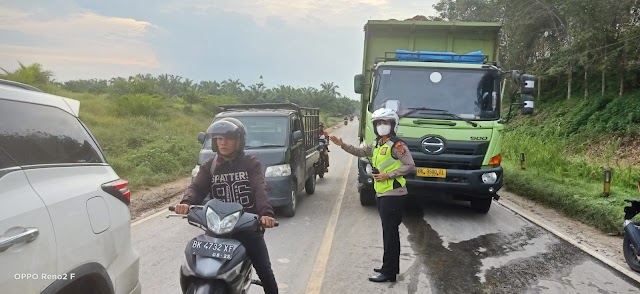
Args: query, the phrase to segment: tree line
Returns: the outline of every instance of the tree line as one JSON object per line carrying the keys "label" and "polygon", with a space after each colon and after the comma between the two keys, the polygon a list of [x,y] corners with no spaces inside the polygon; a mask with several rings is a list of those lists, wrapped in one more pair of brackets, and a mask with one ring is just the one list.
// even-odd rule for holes
{"label": "tree line", "polygon": [[507,68],[522,69],[541,78],[543,96],[565,98],[595,95],[621,95],[640,89],[640,6],[637,0],[440,0],[434,7],[438,15],[429,17],[417,16],[413,20],[425,20],[501,22],[503,26],[500,50],[502,63]]}
{"label": "tree line", "polygon": [[145,95],[164,100],[177,100],[184,101],[187,112],[194,104],[199,104],[213,112],[216,105],[232,103],[275,103],[290,102],[306,107],[315,107],[332,116],[342,116],[356,113],[359,108],[359,101],[352,100],[338,92],[339,87],[332,82],[324,82],[318,87],[296,87],[281,85],[269,89],[261,82],[254,84],[246,85],[239,80],[230,79],[222,81],[204,81],[196,82],[190,79],[175,75],[163,74],[155,76],[150,74],[139,74],[127,77],[117,77],[109,79],[83,79],[58,82],[53,79],[53,71],[45,70],[37,63],[27,66],[21,63],[19,68],[12,72],[2,69],[4,73],[0,77],[36,86],[42,86],[51,85],[68,91],[80,93],[105,94],[111,97],[127,97],[131,99],[144,99]]}

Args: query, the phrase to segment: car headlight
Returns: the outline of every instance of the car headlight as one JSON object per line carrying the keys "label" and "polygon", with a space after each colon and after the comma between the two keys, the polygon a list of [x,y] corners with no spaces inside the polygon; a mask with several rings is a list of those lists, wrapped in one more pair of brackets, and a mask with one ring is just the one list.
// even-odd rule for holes
{"label": "car headlight", "polygon": [[192,177],[195,177],[196,176],[200,169],[200,165],[196,165],[192,171],[191,173]]}
{"label": "car headlight", "polygon": [[271,166],[267,167],[266,171],[265,172],[265,177],[280,177],[287,176],[291,175],[291,168],[289,164],[282,164],[284,165],[279,165]]}
{"label": "car headlight", "polygon": [[235,226],[239,218],[240,213],[239,211],[233,214],[227,216],[221,220],[217,214],[210,208],[208,206],[206,214],[207,225],[210,230],[216,234],[220,235],[225,234],[231,231]]}

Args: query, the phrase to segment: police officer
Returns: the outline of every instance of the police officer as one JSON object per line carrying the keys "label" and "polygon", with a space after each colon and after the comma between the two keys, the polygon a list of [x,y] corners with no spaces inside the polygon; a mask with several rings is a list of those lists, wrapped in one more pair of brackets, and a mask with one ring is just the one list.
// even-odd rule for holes
{"label": "police officer", "polygon": [[369,278],[372,282],[395,282],[399,269],[400,250],[399,227],[402,220],[403,205],[407,193],[405,175],[413,171],[415,163],[405,143],[396,137],[399,118],[395,111],[386,108],[382,108],[375,111],[372,115],[372,121],[377,137],[373,144],[360,148],[344,143],[342,139],[334,136],[330,137],[333,142],[347,152],[358,157],[369,157],[373,166],[378,172],[372,172],[376,194],[376,202],[382,222],[384,247],[383,266],[373,270],[380,273]]}

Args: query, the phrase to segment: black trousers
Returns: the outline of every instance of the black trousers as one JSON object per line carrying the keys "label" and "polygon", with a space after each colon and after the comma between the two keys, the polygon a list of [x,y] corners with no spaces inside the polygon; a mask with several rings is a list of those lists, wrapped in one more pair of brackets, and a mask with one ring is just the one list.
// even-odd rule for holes
{"label": "black trousers", "polygon": [[391,276],[399,274],[400,268],[400,249],[399,226],[402,221],[403,208],[406,195],[401,196],[388,196],[376,197],[376,201],[382,223],[384,251],[381,273],[387,276]]}
{"label": "black trousers", "polygon": [[260,232],[243,232],[234,236],[239,241],[243,244],[256,272],[262,283],[265,294],[278,294],[278,288],[271,266],[271,264],[267,248],[264,238],[264,231]]}

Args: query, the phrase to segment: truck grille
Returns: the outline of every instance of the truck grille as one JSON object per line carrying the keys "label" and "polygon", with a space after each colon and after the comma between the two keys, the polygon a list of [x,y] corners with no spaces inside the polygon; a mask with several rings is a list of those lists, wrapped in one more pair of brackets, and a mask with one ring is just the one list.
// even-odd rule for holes
{"label": "truck grille", "polygon": [[479,169],[481,166],[489,146],[489,142],[448,141],[443,152],[437,155],[431,155],[424,151],[421,147],[422,138],[403,138],[409,149],[413,157],[417,167],[424,167],[449,169],[470,170]]}

